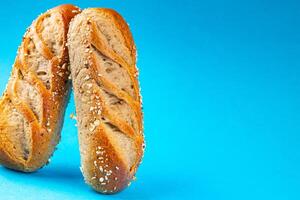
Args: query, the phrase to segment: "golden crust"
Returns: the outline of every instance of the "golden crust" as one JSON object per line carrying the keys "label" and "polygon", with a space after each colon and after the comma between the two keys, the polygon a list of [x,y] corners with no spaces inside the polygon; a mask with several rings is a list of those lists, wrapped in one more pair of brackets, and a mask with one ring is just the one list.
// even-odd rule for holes
{"label": "golden crust", "polygon": [[[72,5],[61,5],[50,10],[38,17],[36,21],[31,26],[25,35],[22,43],[19,49],[17,57],[13,68],[13,72],[21,74],[21,77],[15,77],[14,80],[10,81],[4,94],[0,102],[0,117],[1,121],[0,128],[0,160],[1,164],[11,169],[28,172],[34,171],[46,164],[49,158],[52,154],[56,144],[58,143],[62,115],[67,98],[69,89],[68,79],[69,73],[67,66],[68,64],[68,51],[65,47],[60,55],[55,55],[47,45],[41,36],[41,32],[43,28],[42,22],[45,18],[53,13],[59,13],[62,19],[64,32],[63,36],[63,42],[62,46],[66,46],[68,25],[70,21],[80,10]],[[9,139],[9,134],[11,134],[8,130],[10,125],[7,120],[10,110],[6,109],[8,103],[22,115],[25,121],[29,124],[30,130],[30,150],[28,153],[28,158],[24,159],[16,149],[14,142]],[[37,76],[35,72],[31,71],[28,61],[29,48],[28,43],[32,39],[36,47],[43,57],[51,63],[51,85],[48,89]],[[17,91],[20,79],[24,80],[36,89],[41,97],[42,101],[42,117],[39,121],[27,103],[21,100],[16,91]],[[33,36],[28,36],[30,31]],[[17,141],[21,143],[23,141]]]}
{"label": "golden crust", "polygon": [[133,58],[134,62],[134,63],[131,64],[134,65],[136,64],[136,49],[132,35],[128,25],[121,15],[119,13],[112,9],[104,8],[90,8],[90,10],[96,10],[97,12],[105,14],[114,21],[114,23],[118,28],[121,31],[126,43],[127,48],[130,49],[132,58]]}
{"label": "golden crust", "polygon": [[[89,64],[89,74],[95,82],[103,87],[108,91],[116,96],[127,104],[133,112],[138,128],[136,130],[123,119],[117,116],[109,107],[106,103],[98,88],[93,88],[93,95],[100,99],[101,107],[101,117],[107,119],[112,125],[116,127],[133,142],[136,158],[132,166],[125,162],[121,155],[120,149],[117,148],[108,137],[107,129],[103,123],[90,133],[91,137],[88,142],[88,148],[85,155],[82,154],[81,157],[85,157],[82,164],[84,167],[83,172],[86,182],[99,192],[108,194],[117,192],[125,188],[133,178],[140,163],[143,155],[144,140],[143,133],[143,119],[141,105],[141,99],[137,77],[136,58],[136,52],[134,42],[128,26],[122,17],[114,10],[102,8],[93,8],[85,10],[79,15],[74,18],[71,27],[75,24],[74,21],[84,19],[81,23],[77,23],[77,27],[87,23],[88,28],[91,32],[86,34],[85,42],[84,46],[92,46],[98,51],[106,57],[112,60],[126,70],[129,76],[134,89],[134,97],[122,90],[103,76],[99,76],[99,66],[96,61],[96,56],[95,51],[91,51],[89,55],[74,55],[77,56],[85,56],[81,59],[87,59]],[[120,31],[125,42],[125,46],[129,49],[132,62],[128,62],[114,51],[102,38],[94,19],[90,18],[91,15],[96,15],[98,14],[110,20],[115,27]],[[75,31],[82,28],[80,27],[72,28],[69,32],[69,38],[70,51],[72,47],[70,40],[71,35],[70,31]],[[75,95],[75,101],[77,95],[74,73],[72,72]],[[72,61],[71,59],[71,71],[73,70]],[[79,133],[83,127],[79,126]],[[89,18],[85,13],[89,12]]]}
{"label": "golden crust", "polygon": [[[124,189],[132,178],[126,165],[115,150],[113,146],[108,138],[104,127],[101,125],[94,132],[92,142],[89,148],[90,155],[89,155],[91,162],[88,162],[86,168],[91,170],[88,173],[90,177],[85,177],[86,182],[97,191],[104,193],[114,193]],[[99,158],[99,153],[102,159],[108,159],[103,162],[107,164],[101,165]],[[101,169],[103,169],[105,175],[104,176]],[[109,183],[107,180],[104,179],[109,179]]]}

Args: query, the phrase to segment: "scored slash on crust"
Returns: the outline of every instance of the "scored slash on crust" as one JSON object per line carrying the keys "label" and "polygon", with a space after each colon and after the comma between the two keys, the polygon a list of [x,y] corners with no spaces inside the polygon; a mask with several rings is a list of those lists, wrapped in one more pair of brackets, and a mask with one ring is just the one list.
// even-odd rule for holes
{"label": "scored slash on crust", "polygon": [[[6,123],[7,129],[0,129],[2,137],[0,142],[1,158],[1,164],[12,169],[29,172],[34,171],[46,164],[49,158],[52,154],[59,137],[60,117],[59,112],[63,112],[64,102],[68,95],[67,92],[68,88],[64,81],[68,74],[64,68],[67,56],[67,52],[63,45],[66,40],[67,24],[74,15],[71,11],[77,9],[71,5],[63,5],[50,10],[38,17],[27,30],[23,38],[22,45],[18,48],[17,56],[8,85],[0,104],[1,123]],[[11,129],[12,125],[8,122],[9,113],[5,113],[8,106],[12,106],[11,111],[22,117],[24,124],[28,124],[27,132],[23,126],[21,141],[21,145],[16,140],[11,140]],[[49,37],[48,32],[44,35],[41,33],[55,24],[43,24],[45,20],[53,16],[59,18],[59,24],[61,32],[57,33],[63,38],[63,42],[59,47],[55,47],[48,44],[45,38],[51,40],[55,38],[54,33]],[[48,64],[47,69],[49,68],[48,81],[44,81],[43,76],[47,75],[47,71],[37,71],[43,64],[37,63],[36,70],[34,64],[35,60],[35,56]],[[30,96],[34,91],[37,98],[31,99],[22,93],[27,90]],[[40,101],[41,109],[30,104]],[[29,86],[21,91],[17,90],[25,85]],[[27,156],[19,155],[22,149]],[[14,125],[20,122],[17,120]],[[32,88],[30,94],[29,88]]]}
{"label": "scored slash on crust", "polygon": [[[82,168],[86,182],[91,185],[94,189],[103,193],[113,193],[122,189],[134,179],[134,175],[143,155],[144,140],[143,139],[143,128],[141,108],[141,99],[139,86],[137,78],[138,74],[135,64],[135,47],[128,28],[123,19],[113,11],[106,9],[87,9],[75,18],[70,25],[68,46],[70,51],[72,78],[75,95],[76,111],[80,120],[79,124],[79,134]],[[119,79],[124,79],[127,85],[123,87],[119,84],[117,79],[110,78],[107,73],[113,74],[116,70],[123,74],[129,78],[125,78],[119,75]],[[103,24],[108,23],[112,28],[111,32],[104,30]],[[121,43],[113,45],[116,40]],[[116,69],[113,73],[112,67]],[[107,70],[100,69],[107,67]],[[100,15],[105,18],[100,19]],[[120,52],[117,48],[121,48]],[[123,50],[120,45],[124,47]]]}

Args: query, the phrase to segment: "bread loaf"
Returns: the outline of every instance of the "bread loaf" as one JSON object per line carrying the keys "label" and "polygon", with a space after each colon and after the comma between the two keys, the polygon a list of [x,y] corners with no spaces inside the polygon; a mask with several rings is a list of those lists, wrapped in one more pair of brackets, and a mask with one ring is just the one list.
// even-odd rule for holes
{"label": "bread loaf", "polygon": [[17,55],[6,90],[3,95],[0,102],[0,163],[6,167],[16,170],[27,172],[31,172],[37,170],[47,163],[49,158],[52,154],[60,138],[60,133],[63,121],[65,106],[69,93],[70,84],[68,79],[69,75],[68,65],[69,67],[68,51],[66,47],[67,33],[70,20],[80,11],[72,5],[63,5],[52,9],[41,15],[34,21],[25,34]]}
{"label": "bread loaf", "polygon": [[90,185],[97,191],[103,193],[114,193],[119,191],[126,187],[133,178],[143,155],[144,143],[140,90],[137,78],[138,72],[136,66],[136,49],[128,26],[121,16],[114,11],[109,9],[91,8],[83,11],[72,20],[68,35],[68,41],[72,79],[74,91],[78,125],[82,171],[86,182]]}

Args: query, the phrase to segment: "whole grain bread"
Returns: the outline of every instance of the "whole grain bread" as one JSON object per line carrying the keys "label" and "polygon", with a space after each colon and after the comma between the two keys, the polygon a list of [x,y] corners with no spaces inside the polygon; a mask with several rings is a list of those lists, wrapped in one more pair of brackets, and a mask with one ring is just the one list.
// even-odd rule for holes
{"label": "whole grain bread", "polygon": [[136,49],[128,25],[118,13],[110,9],[98,8],[85,9],[73,19],[70,25],[68,36],[68,41],[70,60],[70,65],[75,98],[79,136],[82,171],[86,182],[90,185],[97,191],[103,193],[114,193],[119,191],[126,187],[134,177],[143,155],[144,145],[143,129],[140,91],[137,77],[138,73],[136,66]]}
{"label": "whole grain bread", "polygon": [[0,163],[6,167],[16,170],[27,172],[35,171],[45,165],[52,154],[57,143],[59,142],[65,107],[69,95],[70,81],[68,80],[69,74],[69,66],[68,51],[66,47],[67,35],[70,20],[79,12],[79,9],[72,5],[62,5],[48,11],[37,18],[28,29],[23,38],[22,44],[19,48],[18,52],[7,87],[0,101]]}

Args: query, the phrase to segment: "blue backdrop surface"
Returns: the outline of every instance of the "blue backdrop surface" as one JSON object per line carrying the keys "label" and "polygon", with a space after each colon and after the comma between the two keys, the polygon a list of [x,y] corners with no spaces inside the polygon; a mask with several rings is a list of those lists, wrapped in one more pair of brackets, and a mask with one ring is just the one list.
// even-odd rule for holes
{"label": "blue backdrop surface", "polygon": [[226,1],[218,0],[205,1],[197,0],[153,0],[149,1],[131,0],[97,0],[64,1],[60,0],[1,1],[0,24],[0,92],[4,91],[15,56],[17,48],[26,29],[39,14],[50,8],[63,3],[73,3],[83,8],[92,7],[110,7],[120,12],[129,23],[138,49],[138,61],[144,106],[145,130],[147,145],[144,160],[138,171],[137,180],[129,188],[118,194],[107,196],[97,194],[84,184],[79,168],[80,165],[76,124],[68,115],[75,112],[73,96],[70,101],[66,113],[61,142],[49,165],[34,174],[22,174],[0,167],[0,199],[37,199],[41,200],[60,199],[175,199],[244,200],[249,199],[300,200],[300,16],[300,1],[260,0],[243,1],[233,0]]}

